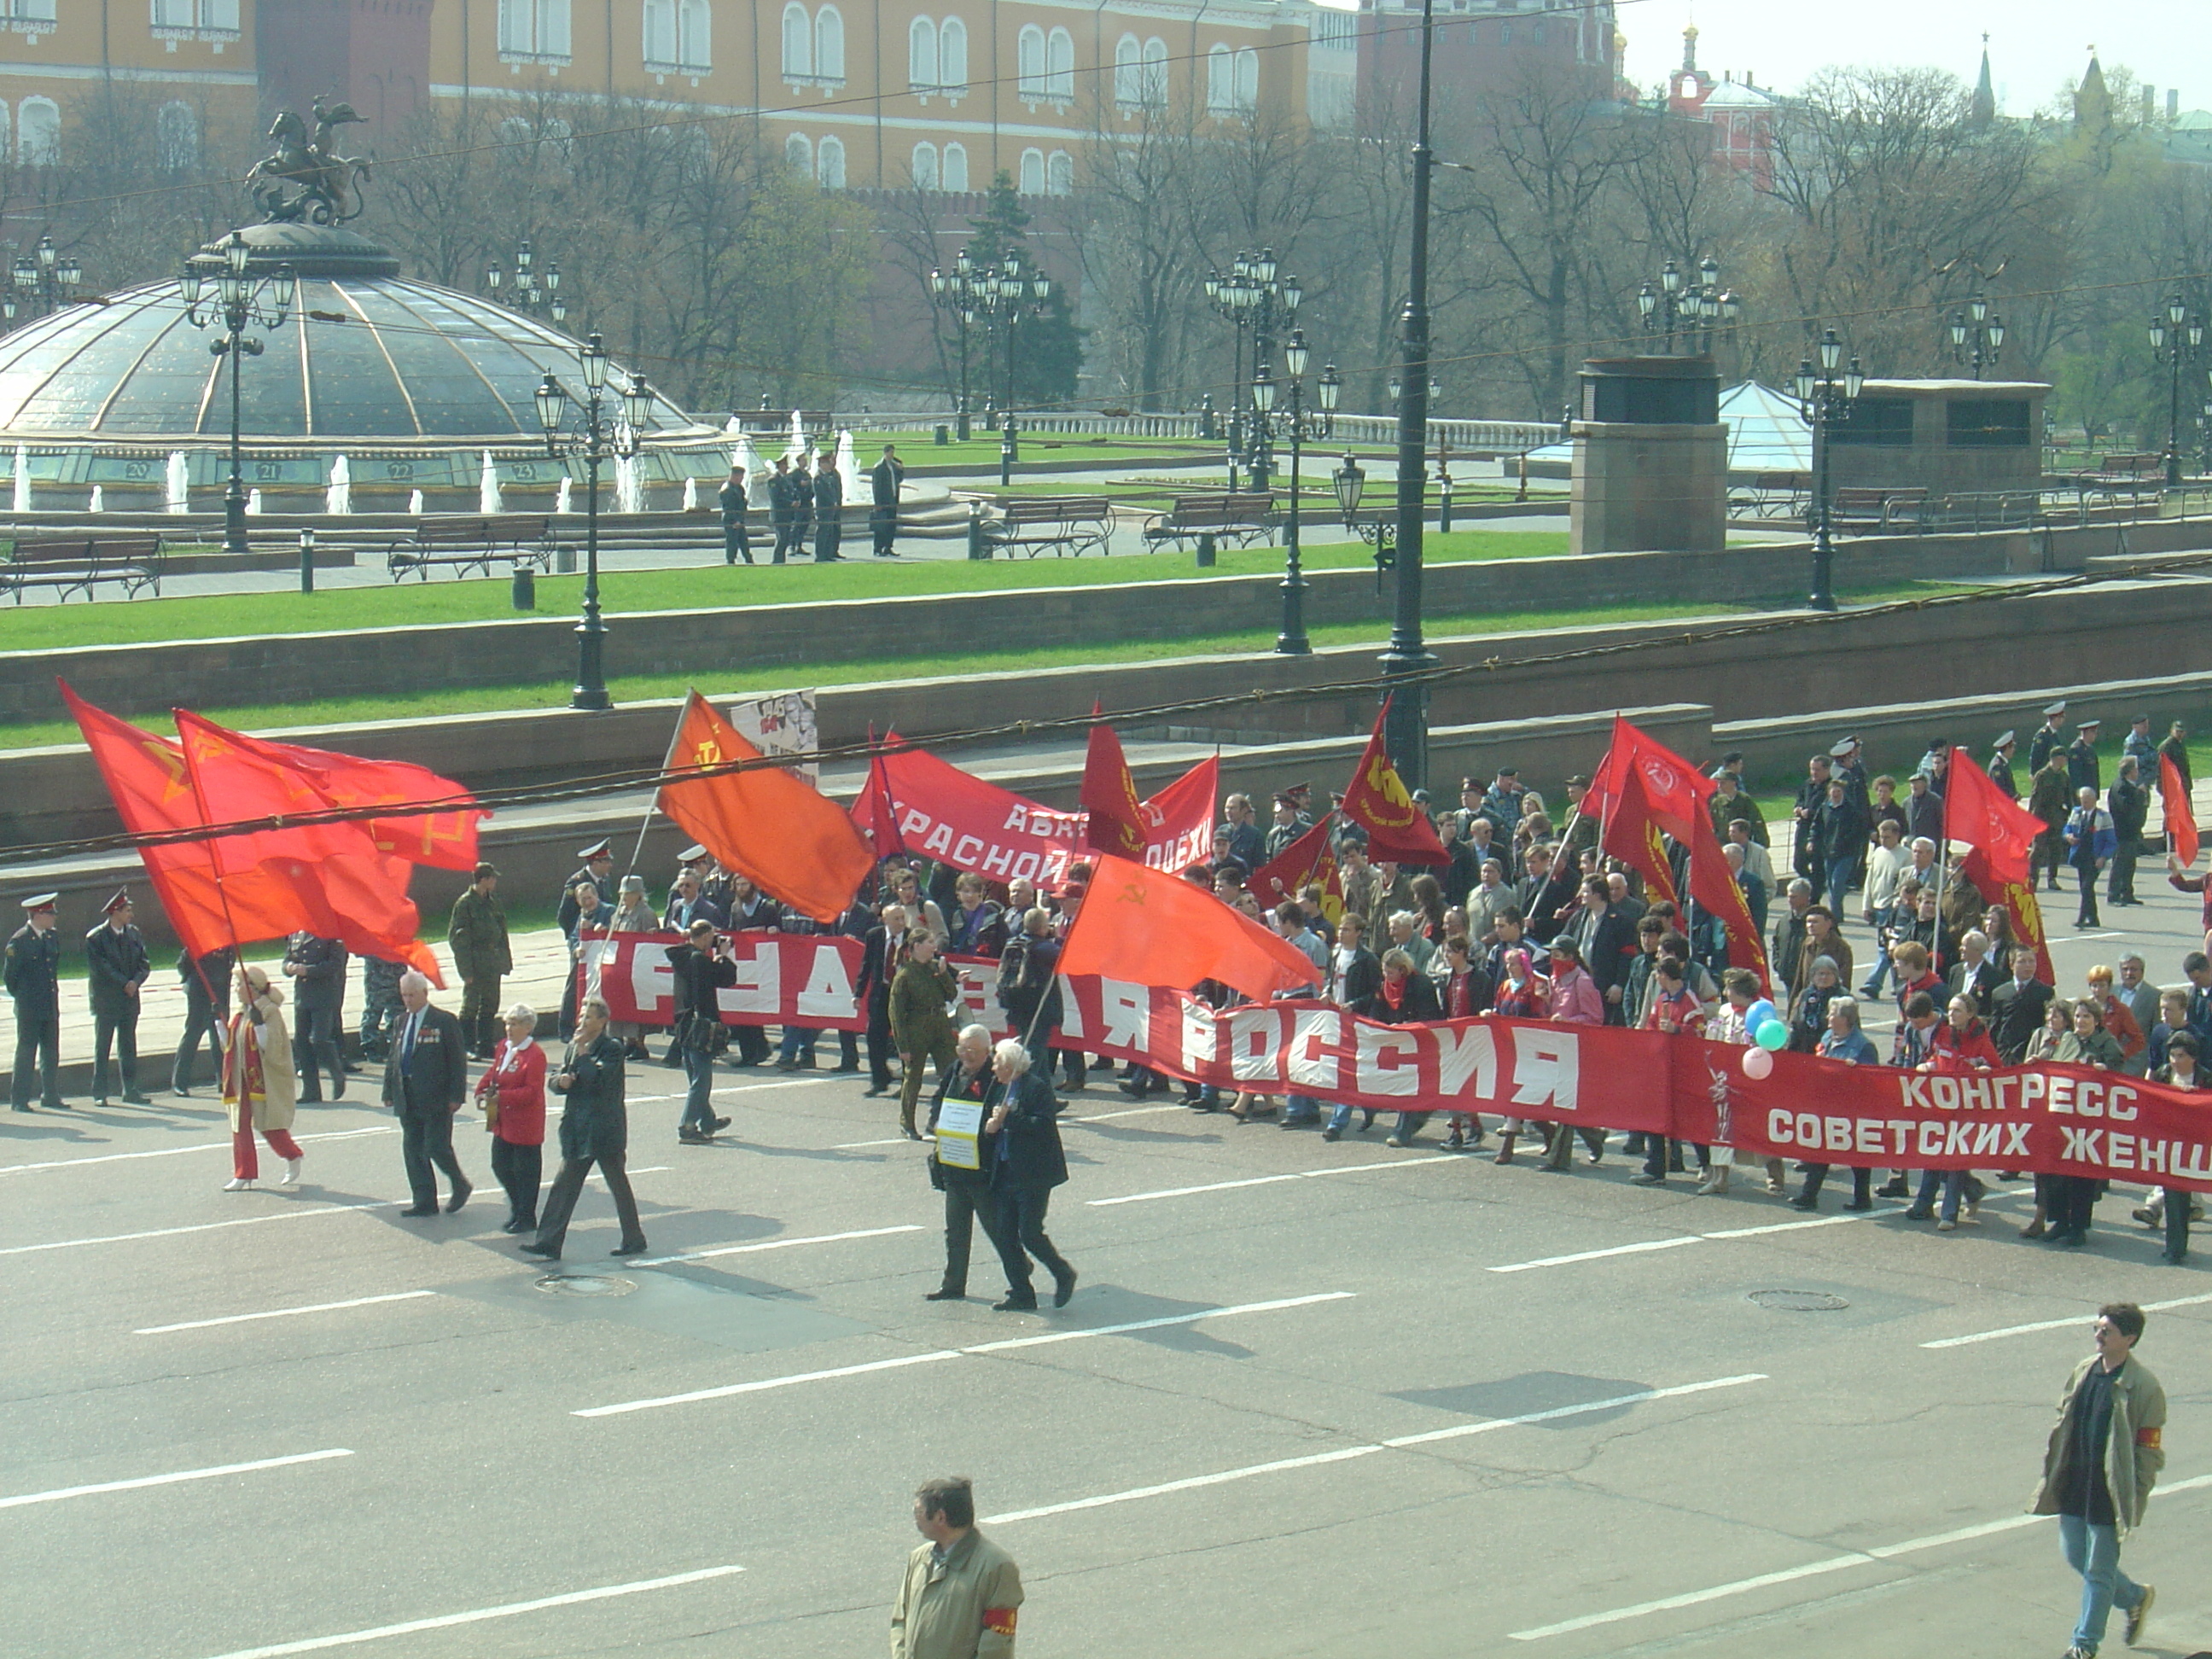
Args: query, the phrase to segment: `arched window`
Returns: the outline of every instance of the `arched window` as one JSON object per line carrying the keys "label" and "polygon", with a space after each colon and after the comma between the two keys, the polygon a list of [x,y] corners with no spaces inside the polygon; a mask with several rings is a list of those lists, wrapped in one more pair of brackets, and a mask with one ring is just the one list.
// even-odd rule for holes
{"label": "arched window", "polygon": [[812,145],[804,134],[793,133],[787,137],[785,146],[787,162],[795,171],[811,176],[813,171]]}
{"label": "arched window", "polygon": [[1237,106],[1240,110],[1248,112],[1257,109],[1260,64],[1256,49],[1245,48],[1237,52],[1235,62],[1235,84]]}
{"label": "arched window", "polygon": [[56,166],[60,161],[60,115],[58,105],[52,100],[40,95],[22,99],[18,112],[18,159],[26,166]]}
{"label": "arched window", "polygon": [[956,142],[945,143],[942,158],[942,172],[943,187],[947,192],[965,193],[969,190],[968,155],[963,145]]}
{"label": "arched window", "polygon": [[0,100],[0,160],[7,159],[9,152],[10,125],[9,106],[3,100]]}
{"label": "arched window", "polygon": [[160,167],[169,171],[182,171],[194,167],[198,161],[199,138],[198,118],[191,106],[179,100],[163,104],[157,114],[157,150]]}
{"label": "arched window", "polygon": [[1168,51],[1164,40],[1156,36],[1147,39],[1143,48],[1145,106],[1152,110],[1164,110],[1167,107],[1169,86]]}
{"label": "arched window", "polygon": [[642,9],[641,50],[643,63],[649,68],[668,69],[677,64],[675,0],[643,0]]}
{"label": "arched window", "polygon": [[1234,112],[1234,65],[1232,53],[1227,46],[1217,43],[1209,49],[1206,63],[1207,108],[1210,113],[1219,115]]}
{"label": "arched window", "polygon": [[1141,46],[1137,37],[1132,33],[1123,35],[1116,44],[1115,56],[1114,95],[1116,105],[1124,111],[1140,107],[1144,102],[1144,82],[1141,59]]}
{"label": "arched window", "polygon": [[846,166],[845,149],[841,139],[834,136],[825,136],[818,143],[817,149],[818,180],[824,189],[843,189],[846,185]]}
{"label": "arched window", "polygon": [[909,88],[915,92],[926,94],[936,90],[939,83],[939,30],[933,19],[920,15],[912,21],[909,29]]}
{"label": "arched window", "polygon": [[823,6],[815,18],[815,74],[820,80],[842,84],[845,78],[845,35],[841,15],[834,6]]}
{"label": "arched window", "polygon": [[1050,98],[1072,101],[1074,96],[1074,47],[1072,34],[1065,27],[1055,27],[1050,32],[1047,49],[1047,79],[1046,95]]}
{"label": "arched window", "polygon": [[915,144],[912,153],[909,169],[912,182],[916,190],[934,191],[939,188],[939,153],[935,144],[925,142]]}
{"label": "arched window", "polygon": [[957,93],[964,91],[968,85],[968,34],[963,21],[957,16],[947,16],[939,25],[939,84],[948,90]]}
{"label": "arched window", "polygon": [[1072,157],[1068,152],[1055,149],[1048,159],[1046,171],[1047,194],[1056,196],[1071,196],[1073,189],[1073,168]]}
{"label": "arched window", "polygon": [[781,72],[787,80],[809,76],[813,74],[812,31],[811,20],[805,7],[796,0],[790,0],[783,10],[781,33]]}
{"label": "arched window", "polygon": [[1044,194],[1046,179],[1045,157],[1042,149],[1032,148],[1023,150],[1019,161],[1018,192],[1026,196],[1036,196]]}
{"label": "arched window", "polygon": [[702,70],[711,69],[711,12],[708,0],[678,0],[678,64],[687,70]]}
{"label": "arched window", "polygon": [[1044,31],[1034,25],[1022,27],[1018,36],[1018,96],[1026,100],[1039,100],[1046,96],[1046,42]]}

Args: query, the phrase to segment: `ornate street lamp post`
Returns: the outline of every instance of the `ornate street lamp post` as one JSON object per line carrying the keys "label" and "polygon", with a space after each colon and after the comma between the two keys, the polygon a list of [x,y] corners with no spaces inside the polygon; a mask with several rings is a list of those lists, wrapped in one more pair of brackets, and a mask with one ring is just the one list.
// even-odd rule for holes
{"label": "ornate street lamp post", "polygon": [[2001,316],[1994,314],[1985,296],[1976,295],[1964,310],[1954,310],[1947,328],[1954,364],[1971,367],[1972,379],[1980,380],[1985,367],[1995,368],[2006,335],[2006,327]]}
{"label": "ornate street lamp post", "polygon": [[2183,481],[2179,430],[2184,366],[2197,362],[2203,343],[2205,325],[2202,317],[2191,317],[2179,289],[2170,298],[2162,314],[2154,314],[2148,328],[2154,361],[2168,365],[2171,372],[2169,437],[2165,456],[2166,484],[2176,487]]}
{"label": "ornate street lamp post", "polygon": [[[1294,319],[1303,298],[1303,287],[1295,275],[1283,276],[1273,249],[1263,249],[1257,256],[1241,252],[1233,261],[1229,276],[1210,276],[1206,285],[1208,300],[1236,328],[1235,373],[1241,378],[1243,331],[1249,327],[1253,334],[1253,381],[1268,367],[1273,341],[1278,331]],[[1247,487],[1256,492],[1267,491],[1272,471],[1272,445],[1267,422],[1242,420],[1243,385],[1233,400],[1230,441],[1231,490],[1237,489],[1237,471],[1240,453],[1245,465]]]}
{"label": "ornate street lamp post", "polygon": [[58,252],[50,234],[42,235],[32,253],[17,257],[12,266],[12,287],[0,295],[0,318],[11,326],[27,310],[30,319],[46,315],[72,302],[82,277],[82,269],[76,258]]}
{"label": "ornate street lamp post", "polygon": [[1250,391],[1256,423],[1263,440],[1279,434],[1291,445],[1290,505],[1285,529],[1285,574],[1283,584],[1283,623],[1275,649],[1279,654],[1311,654],[1302,611],[1307,585],[1302,573],[1300,489],[1302,447],[1308,440],[1325,440],[1333,434],[1333,417],[1340,396],[1341,380],[1334,364],[1325,365],[1318,383],[1320,411],[1310,413],[1304,407],[1303,381],[1310,359],[1302,331],[1293,330],[1284,352],[1288,397],[1285,409],[1275,410],[1277,386],[1266,362],[1256,365]]}
{"label": "ornate street lamp post", "polygon": [[520,243],[514,259],[514,269],[511,285],[507,283],[506,273],[495,259],[488,269],[483,280],[486,291],[495,300],[501,299],[503,287],[508,289],[504,302],[514,308],[532,313],[543,311],[557,325],[565,322],[568,307],[561,291],[562,276],[557,261],[550,262],[542,274],[538,271],[532,243],[526,238]]}
{"label": "ornate street lamp post", "polygon": [[1813,591],[1807,602],[1812,609],[1832,612],[1837,609],[1832,584],[1832,495],[1829,459],[1832,425],[1849,419],[1865,380],[1857,357],[1851,357],[1847,369],[1838,375],[1843,348],[1832,326],[1823,331],[1817,346],[1818,370],[1812,359],[1802,360],[1794,381],[1801,416],[1812,431],[1814,480],[1811,518],[1814,539]]}
{"label": "ornate street lamp post", "polygon": [[1664,334],[1666,354],[1673,355],[1677,333],[1683,335],[1691,352],[1711,351],[1714,332],[1735,323],[1741,312],[1739,297],[1721,287],[1719,262],[1709,254],[1698,264],[1699,283],[1690,283],[1673,259],[1667,260],[1656,284],[1647,279],[1638,294],[1638,307],[1646,333]]}
{"label": "ornate street lamp post", "polygon": [[[199,329],[221,329],[221,336],[210,342],[210,351],[219,359],[228,356],[230,370],[230,469],[225,499],[225,547],[228,553],[242,556],[248,551],[245,522],[247,497],[242,475],[240,372],[243,356],[261,355],[264,342],[245,333],[249,325],[272,331],[283,325],[293,304],[296,284],[293,266],[283,264],[267,275],[256,276],[250,271],[251,249],[241,234],[234,230],[214,253],[203,252],[187,263],[180,284],[187,319]],[[206,305],[206,276],[203,263],[214,265],[214,303]]]}
{"label": "ornate street lamp post", "polygon": [[642,434],[652,416],[654,395],[641,373],[632,373],[617,400],[607,393],[609,366],[600,335],[593,332],[577,350],[585,392],[579,403],[549,370],[534,395],[549,456],[580,455],[586,466],[586,567],[579,638],[579,669],[570,707],[577,710],[600,711],[612,708],[604,672],[605,628],[601,615],[599,583],[599,507],[600,462],[606,456],[629,458],[639,453]]}
{"label": "ornate street lamp post", "polygon": [[957,327],[960,387],[956,410],[957,439],[964,443],[970,436],[969,333],[983,306],[982,278],[964,245],[958,252],[951,273],[933,268],[930,280],[932,302],[953,315]]}

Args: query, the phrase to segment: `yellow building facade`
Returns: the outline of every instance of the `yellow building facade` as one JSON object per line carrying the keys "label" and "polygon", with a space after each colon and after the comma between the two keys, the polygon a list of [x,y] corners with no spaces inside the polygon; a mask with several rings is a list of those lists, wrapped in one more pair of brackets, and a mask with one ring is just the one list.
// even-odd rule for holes
{"label": "yellow building facade", "polygon": [[0,0],[0,155],[28,167],[68,166],[84,122],[111,119],[116,99],[149,120],[162,164],[180,168],[197,163],[210,120],[226,125],[253,115],[259,99],[253,0]]}

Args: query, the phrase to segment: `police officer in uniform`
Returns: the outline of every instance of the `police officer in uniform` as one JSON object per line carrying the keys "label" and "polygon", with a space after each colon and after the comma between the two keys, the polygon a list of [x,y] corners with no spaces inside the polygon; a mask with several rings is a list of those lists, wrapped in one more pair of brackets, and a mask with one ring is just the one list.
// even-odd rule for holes
{"label": "police officer in uniform", "polygon": [[747,565],[754,562],[745,520],[748,480],[744,467],[734,464],[718,493],[725,547],[726,565],[734,566],[741,555]]}
{"label": "police officer in uniform", "polygon": [[869,472],[872,498],[871,526],[874,557],[893,557],[902,486],[906,470],[892,445],[886,443],[878,463]]}
{"label": "police officer in uniform", "polygon": [[4,952],[4,987],[13,1001],[16,1028],[16,1044],[12,1076],[11,1104],[15,1111],[30,1112],[30,1085],[34,1069],[40,1083],[40,1103],[50,1110],[66,1109],[58,1088],[59,1030],[58,968],[62,946],[55,927],[58,894],[47,893],[22,900],[27,923],[10,938]]}
{"label": "police officer in uniform", "polygon": [[109,1060],[112,1050],[120,1076],[122,1100],[133,1105],[152,1103],[137,1088],[137,1035],[141,988],[150,974],[150,961],[141,934],[132,923],[132,904],[126,890],[118,891],[106,905],[103,922],[87,935],[88,987],[94,1021],[94,1060],[92,1087],[95,1106],[109,1105]]}
{"label": "police officer in uniform", "polygon": [[812,488],[815,526],[814,558],[816,562],[838,562],[842,556],[839,550],[842,534],[843,497],[843,480],[836,465],[834,451],[825,448],[821,452],[814,475]]}
{"label": "police officer in uniform", "polygon": [[2100,726],[2100,721],[2093,720],[2079,724],[2077,738],[2066,749],[2069,787],[2075,793],[2085,787],[2102,793],[2100,767],[2095,746]]}
{"label": "police officer in uniform", "polygon": [[297,1024],[295,1034],[295,1054],[303,1086],[299,1097],[301,1103],[321,1103],[324,1098],[321,1079],[325,1073],[330,1079],[331,1101],[345,1097],[345,1073],[341,1053],[341,1009],[347,981],[349,955],[343,943],[304,931],[290,935],[282,971],[294,979]]}
{"label": "police officer in uniform", "polygon": [[2031,774],[2039,771],[2053,749],[2063,750],[2066,745],[2063,727],[2063,720],[2068,706],[2063,699],[2047,706],[2044,711],[2045,724],[2034,733],[2030,743],[2028,764]]}
{"label": "police officer in uniform", "polygon": [[577,853],[582,865],[564,881],[556,910],[556,926],[565,936],[574,930],[579,911],[574,891],[580,884],[591,884],[605,900],[611,901],[612,889],[611,878],[613,855],[611,842],[603,840],[585,848]]}
{"label": "police officer in uniform", "polygon": [[791,519],[790,549],[793,557],[804,555],[810,543],[814,518],[814,479],[810,468],[810,454],[803,451],[792,460],[790,477]]}
{"label": "police officer in uniform", "polygon": [[2019,791],[2014,775],[2012,758],[2017,746],[2014,731],[2009,729],[1997,738],[1986,768],[1988,775],[2007,799],[2018,802]]}
{"label": "police officer in uniform", "polygon": [[203,1043],[208,1048],[218,1087],[222,1061],[225,1026],[228,1018],[231,981],[235,971],[236,951],[228,945],[195,959],[188,948],[180,951],[175,968],[185,994],[186,1012],[184,1031],[176,1052],[172,1072],[172,1091],[177,1097],[189,1097],[194,1065]]}
{"label": "police officer in uniform", "polygon": [[787,457],[778,456],[766,485],[774,538],[771,563],[786,563],[793,538],[793,489]]}

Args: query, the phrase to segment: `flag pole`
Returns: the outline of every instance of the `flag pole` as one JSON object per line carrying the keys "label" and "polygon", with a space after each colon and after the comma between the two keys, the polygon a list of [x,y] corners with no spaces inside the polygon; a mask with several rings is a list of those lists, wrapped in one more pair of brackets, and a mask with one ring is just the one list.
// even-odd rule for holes
{"label": "flag pole", "polygon": [[[228,901],[220,851],[216,842],[209,839],[200,843],[207,854],[230,943],[233,974],[242,974],[244,969],[242,944]],[[178,718],[182,711],[172,708],[172,720],[177,728],[185,776],[190,783],[202,828],[212,823],[184,720]],[[228,1029],[222,1029],[221,1044],[228,1061],[230,1047]],[[241,1101],[244,1120],[251,1129],[252,1109],[251,1101]],[[195,970],[206,986],[206,975],[195,961]],[[239,1082],[242,1097],[244,1088],[242,1074]],[[209,987],[210,997],[213,1001],[213,987]],[[218,1077],[218,1093],[222,1081]]]}

